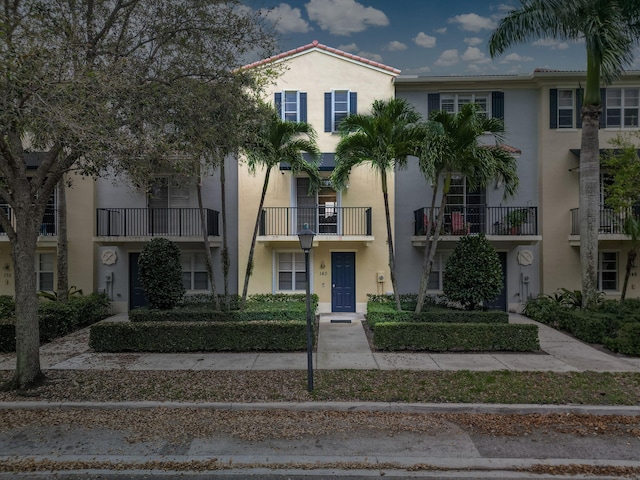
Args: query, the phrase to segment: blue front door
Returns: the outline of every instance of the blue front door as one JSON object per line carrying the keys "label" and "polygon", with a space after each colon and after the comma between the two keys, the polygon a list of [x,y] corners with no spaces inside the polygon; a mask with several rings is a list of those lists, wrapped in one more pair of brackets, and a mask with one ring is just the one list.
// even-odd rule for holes
{"label": "blue front door", "polygon": [[332,312],[355,312],[356,308],[355,293],[355,252],[333,252],[331,257],[332,265]]}
{"label": "blue front door", "polygon": [[486,308],[490,310],[496,310],[507,311],[507,252],[498,252],[502,270],[502,283],[503,285],[500,294],[492,301],[485,304]]}
{"label": "blue front door", "polygon": [[148,303],[143,290],[139,275],[138,259],[140,254],[136,252],[137,253],[129,253],[129,309],[131,310],[148,305]]}

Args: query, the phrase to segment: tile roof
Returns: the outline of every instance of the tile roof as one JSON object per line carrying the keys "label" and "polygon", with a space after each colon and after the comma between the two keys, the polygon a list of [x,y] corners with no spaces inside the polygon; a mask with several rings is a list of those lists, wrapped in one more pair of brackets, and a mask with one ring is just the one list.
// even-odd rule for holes
{"label": "tile roof", "polygon": [[350,59],[369,66],[390,72],[394,74],[399,75],[401,71],[392,67],[344,51],[321,44],[316,39],[312,43],[290,50],[268,58],[244,66],[243,68],[251,68],[277,61],[309,50],[318,49],[340,56]]}

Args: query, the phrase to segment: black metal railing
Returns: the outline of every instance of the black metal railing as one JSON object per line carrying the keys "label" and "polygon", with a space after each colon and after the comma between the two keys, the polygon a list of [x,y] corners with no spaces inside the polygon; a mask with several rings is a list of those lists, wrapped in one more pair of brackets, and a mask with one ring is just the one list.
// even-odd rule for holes
{"label": "black metal railing", "polygon": [[[98,208],[97,213],[96,236],[118,237],[131,236],[141,237],[154,236],[166,236],[189,237],[202,235],[200,212],[198,208]],[[208,236],[219,236],[219,211],[205,209],[206,221],[206,231]]]}
{"label": "black metal railing", "polygon": [[[47,207],[43,216],[39,232],[40,236],[57,236],[57,228],[58,220],[57,209],[53,208]],[[6,215],[10,223],[15,227],[15,220],[13,215],[12,208],[5,205],[0,205],[0,214]],[[8,234],[0,224],[0,235],[4,236]]]}
{"label": "black metal railing", "polygon": [[[528,206],[524,207],[491,207],[483,205],[462,206],[450,205],[445,207],[444,219],[439,235],[461,235],[479,233],[487,235],[538,235],[538,222],[537,207]],[[435,208],[432,217],[430,207],[425,207],[414,211],[415,227],[414,236],[434,235],[439,208]]]}
{"label": "black metal railing", "polygon": [[372,236],[372,219],[370,207],[337,207],[321,206],[319,207],[268,207],[263,209],[260,226],[260,235],[295,236],[306,225],[318,235]]}
{"label": "black metal railing", "polygon": [[[599,217],[599,233],[604,234],[624,234],[624,224],[627,217],[632,216],[640,219],[640,204],[636,204],[625,210],[621,211],[616,211],[606,206],[600,206]],[[579,208],[575,208],[571,210],[571,235],[579,235],[580,231]]]}

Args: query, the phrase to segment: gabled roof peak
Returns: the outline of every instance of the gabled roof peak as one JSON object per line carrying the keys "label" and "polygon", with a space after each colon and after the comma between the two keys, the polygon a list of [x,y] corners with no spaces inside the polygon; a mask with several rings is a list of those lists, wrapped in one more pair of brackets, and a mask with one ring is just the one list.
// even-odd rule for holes
{"label": "gabled roof peak", "polygon": [[356,55],[319,43],[318,40],[313,40],[311,43],[279,54],[244,66],[243,68],[251,68],[270,63],[308,51],[315,49],[322,50],[332,54],[346,58],[365,65],[389,72],[395,75],[400,75],[400,70],[365,58],[360,56]]}

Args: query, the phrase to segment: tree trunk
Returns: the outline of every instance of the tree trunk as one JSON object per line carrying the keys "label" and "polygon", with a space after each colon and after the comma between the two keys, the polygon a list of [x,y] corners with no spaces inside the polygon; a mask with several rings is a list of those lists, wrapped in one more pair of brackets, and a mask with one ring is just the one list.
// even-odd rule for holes
{"label": "tree trunk", "polygon": [[15,275],[16,316],[15,321],[16,345],[16,369],[10,387],[20,389],[27,389],[38,384],[44,377],[41,370],[39,352],[39,322],[35,265],[36,245],[38,235],[33,218],[33,212],[31,208],[26,208],[22,211],[14,207],[17,237],[13,245],[13,260]]}
{"label": "tree trunk", "polygon": [[265,167],[267,168],[257,215],[253,232],[245,276],[240,308],[242,311],[245,308],[248,290],[249,280],[251,276],[253,267],[253,259],[256,241],[259,230],[261,216],[270,176],[271,171],[271,167]]}
{"label": "tree trunk", "polygon": [[216,293],[215,279],[213,269],[213,263],[211,253],[211,249],[208,237],[208,232],[206,218],[202,198],[202,180],[201,171],[199,171],[197,182],[197,195],[201,226],[202,233],[207,266],[207,272],[211,289],[211,293],[213,297],[216,310],[220,311],[220,306],[219,299]]}
{"label": "tree trunk", "polygon": [[228,246],[227,223],[226,194],[225,161],[224,157],[220,163],[220,181],[221,203],[222,231],[222,246],[221,257],[223,273],[225,308],[226,312],[230,310],[229,281],[230,262]]}
{"label": "tree trunk", "polygon": [[631,269],[633,268],[637,254],[635,248],[631,248],[628,252],[627,257],[626,269],[623,287],[621,295],[621,301],[624,301],[626,297],[626,293],[628,285],[628,281],[631,273]]}
{"label": "tree trunk", "polygon": [[389,254],[389,263],[392,286],[397,309],[400,312],[401,307],[397,285],[393,239],[391,224],[390,212],[388,195],[387,176],[385,171],[381,171],[382,188],[384,201],[386,222],[387,234],[387,239]]}
{"label": "tree trunk", "polygon": [[66,190],[66,186],[64,177],[58,182],[57,223],[57,300],[60,302],[67,302],[69,290],[68,277],[68,248],[67,225]]}
{"label": "tree trunk", "polygon": [[583,308],[591,308],[596,305],[598,296],[597,291],[598,249],[599,214],[600,209],[599,200],[599,141],[598,136],[600,107],[596,105],[585,105],[582,109],[582,135],[580,159],[580,191],[579,198],[580,246],[580,253],[582,272],[582,280]]}

